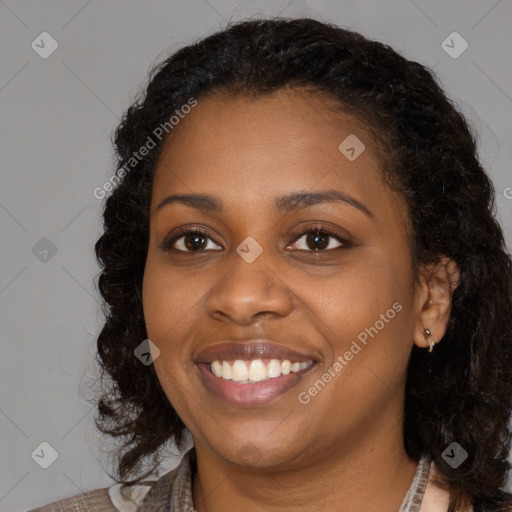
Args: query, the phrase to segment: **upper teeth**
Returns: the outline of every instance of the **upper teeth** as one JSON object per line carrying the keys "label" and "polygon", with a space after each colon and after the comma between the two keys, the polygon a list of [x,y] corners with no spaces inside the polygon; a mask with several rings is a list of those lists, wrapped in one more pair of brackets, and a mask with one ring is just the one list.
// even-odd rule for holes
{"label": "upper teeth", "polygon": [[310,366],[313,362],[312,360],[304,362],[292,362],[288,360],[271,359],[266,365],[261,359],[247,361],[245,360],[236,360],[231,364],[227,361],[222,361],[216,360],[211,363],[211,371],[215,376],[241,383],[250,382],[257,382],[265,380],[269,378],[279,377],[281,374],[286,375],[292,372],[297,372]]}

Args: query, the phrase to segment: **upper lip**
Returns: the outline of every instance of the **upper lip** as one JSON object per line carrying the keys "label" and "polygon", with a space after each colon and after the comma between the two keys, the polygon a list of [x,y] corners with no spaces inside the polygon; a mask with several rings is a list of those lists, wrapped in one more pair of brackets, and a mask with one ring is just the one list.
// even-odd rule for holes
{"label": "upper lip", "polygon": [[289,360],[293,362],[305,362],[311,360],[316,361],[315,357],[308,353],[301,353],[267,339],[259,338],[242,341],[238,340],[227,340],[199,351],[193,360],[197,363],[210,363],[215,360],[237,360],[272,359]]}

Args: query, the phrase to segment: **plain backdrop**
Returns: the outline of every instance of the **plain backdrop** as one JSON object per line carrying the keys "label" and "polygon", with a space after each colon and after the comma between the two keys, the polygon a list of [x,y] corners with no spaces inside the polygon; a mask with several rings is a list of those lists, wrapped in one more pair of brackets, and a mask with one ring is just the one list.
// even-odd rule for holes
{"label": "plain backdrop", "polygon": [[[51,0],[0,0],[1,70],[0,74],[1,186],[0,190],[1,256],[0,279],[0,322],[2,339],[0,421],[1,440],[0,507],[1,511],[20,511],[112,483],[104,470],[110,467],[93,424],[92,405],[84,399],[83,387],[94,373],[94,348],[102,320],[95,283],[98,270],[92,248],[101,231],[101,203],[92,193],[113,174],[113,154],[110,137],[121,116],[146,78],[148,69],[175,49],[225,26],[227,21],[262,15],[309,16],[348,27],[393,46],[399,52],[432,68],[479,134],[480,157],[495,182],[498,213],[511,248],[512,236],[512,123],[512,41],[510,34],[512,3],[508,0],[391,0],[246,1],[230,0]],[[172,467],[178,459],[170,455],[162,472]],[[56,458],[46,470],[40,467]]]}

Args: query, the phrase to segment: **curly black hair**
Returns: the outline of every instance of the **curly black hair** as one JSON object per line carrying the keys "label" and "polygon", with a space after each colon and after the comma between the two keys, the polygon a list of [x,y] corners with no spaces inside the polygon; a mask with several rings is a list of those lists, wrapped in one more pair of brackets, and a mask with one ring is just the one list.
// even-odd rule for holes
{"label": "curly black hair", "polygon": [[[101,270],[98,282],[106,321],[96,342],[104,390],[98,404],[97,427],[104,433],[122,440],[116,456],[119,480],[140,476],[142,465],[150,461],[149,475],[160,461],[163,445],[172,439],[181,447],[186,428],[166,397],[152,364],[143,370],[133,351],[147,336],[142,306],[142,283],[149,238],[149,212],[154,171],[165,140],[156,130],[192,99],[199,100],[217,92],[258,97],[286,87],[299,87],[335,97],[341,109],[360,118],[375,137],[381,166],[388,183],[408,207],[411,230],[411,252],[416,271],[423,264],[436,263],[443,254],[457,261],[461,278],[452,298],[452,307],[446,335],[431,354],[414,346],[410,357],[406,390],[404,436],[406,452],[413,458],[430,452],[451,495],[450,512],[471,502],[478,511],[490,506],[512,510],[500,488],[505,484],[511,436],[509,423],[512,407],[512,264],[494,209],[494,189],[477,156],[475,137],[458,108],[447,98],[430,69],[405,58],[385,44],[369,40],[358,33],[314,20],[274,18],[239,22],[173,53],[151,71],[147,88],[128,109],[116,131],[114,142],[118,157],[115,188],[105,202],[103,214],[104,231],[94,247]],[[455,470],[443,460],[442,453],[454,440],[468,452],[468,459]],[[143,158],[133,157],[151,138],[155,147]]]}

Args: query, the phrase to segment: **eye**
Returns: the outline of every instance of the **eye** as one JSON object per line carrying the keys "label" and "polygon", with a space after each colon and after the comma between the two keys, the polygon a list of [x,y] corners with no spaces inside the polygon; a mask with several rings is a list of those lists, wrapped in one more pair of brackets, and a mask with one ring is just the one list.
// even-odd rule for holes
{"label": "eye", "polygon": [[299,246],[294,249],[310,251],[321,252],[329,250],[333,250],[342,247],[347,247],[351,244],[335,232],[325,227],[314,227],[305,231],[297,238],[295,240],[294,244]]}
{"label": "eye", "polygon": [[200,252],[206,250],[219,250],[214,248],[218,246],[206,232],[197,228],[192,229],[186,229],[171,238],[166,238],[160,247],[165,251],[173,250],[181,252]]}
{"label": "eye", "polygon": [[[346,248],[350,246],[350,242],[343,238],[337,233],[323,226],[319,226],[310,228],[299,235],[289,247],[299,250],[311,252],[324,252],[340,248]],[[189,252],[201,252],[210,250],[222,250],[206,231],[199,228],[184,229],[174,236],[166,238],[160,246],[162,250],[166,251]]]}

